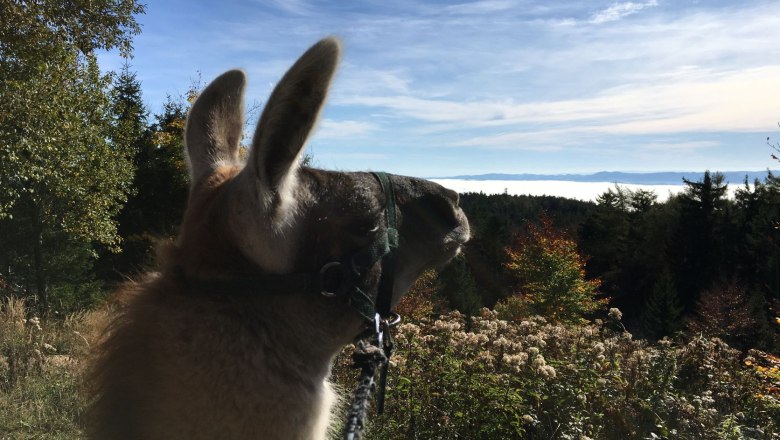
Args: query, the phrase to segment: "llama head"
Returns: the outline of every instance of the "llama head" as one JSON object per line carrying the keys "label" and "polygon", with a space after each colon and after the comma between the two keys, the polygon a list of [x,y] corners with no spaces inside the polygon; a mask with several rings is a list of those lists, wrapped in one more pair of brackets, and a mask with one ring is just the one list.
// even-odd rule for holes
{"label": "llama head", "polygon": [[[327,171],[301,166],[300,157],[306,140],[315,125],[339,59],[339,43],[329,37],[312,46],[289,70],[275,88],[261,116],[245,164],[238,157],[243,125],[243,93],[246,75],[238,70],[229,71],[216,79],[199,95],[188,116],[185,138],[191,178],[190,200],[178,244],[178,263],[187,276],[213,278],[228,277],[232,274],[263,273],[278,274],[315,273],[330,262],[343,262],[362,249],[369,247],[386,231],[386,197],[376,177],[370,173]],[[455,256],[469,236],[468,221],[459,206],[457,193],[422,179],[391,175],[390,180],[394,189],[399,242],[395,258],[393,305],[424,269],[442,265]],[[360,286],[369,296],[375,295],[382,270],[382,261],[375,261],[360,276]],[[355,323],[361,319],[336,299],[316,295],[305,300],[331,310],[342,307],[341,320],[353,314]]]}

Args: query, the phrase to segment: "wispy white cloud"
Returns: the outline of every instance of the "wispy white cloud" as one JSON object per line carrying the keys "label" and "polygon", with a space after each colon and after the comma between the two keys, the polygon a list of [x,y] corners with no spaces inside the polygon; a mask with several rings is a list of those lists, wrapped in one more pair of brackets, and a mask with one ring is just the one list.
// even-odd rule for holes
{"label": "wispy white cloud", "polygon": [[379,153],[317,153],[316,157],[319,158],[331,160],[336,160],[351,159],[368,160],[375,161],[389,158],[387,154]]}
{"label": "wispy white cloud", "polygon": [[346,92],[354,94],[378,93],[397,94],[407,94],[411,92],[410,86],[411,80],[406,72],[402,67],[390,68],[376,68],[369,65],[362,65],[351,62],[344,62],[339,70],[334,91],[338,93]]}
{"label": "wispy white cloud", "polygon": [[[672,156],[671,151],[685,152],[691,164],[699,164],[708,149],[699,136],[710,134],[706,139],[775,129],[780,99],[780,35],[770,30],[780,28],[780,15],[767,13],[773,5],[766,0],[726,3],[600,0],[596,2],[523,0],[462,0],[450,6],[428,1],[326,3],[312,0],[227,2],[218,9],[185,8],[186,0],[173,0],[150,6],[150,11],[159,10],[156,27],[143,16],[144,32],[136,41],[136,64],[147,98],[159,103],[166,94],[184,90],[195,71],[201,70],[206,81],[227,68],[244,67],[249,75],[248,102],[263,101],[294,58],[319,37],[334,33],[343,39],[345,52],[316,142],[317,156],[340,152],[356,138],[384,153],[383,148],[407,148],[420,154],[415,166],[444,166],[430,154],[448,154],[447,148],[456,148],[459,156],[447,164],[462,167],[491,167],[500,155],[500,166],[540,166],[581,169],[587,161],[600,160],[594,167],[632,168],[619,163],[633,150],[614,143],[630,138],[648,167]],[[723,155],[720,163],[732,164],[746,155]],[[370,161],[371,157],[339,156],[345,161]],[[747,158],[742,162],[759,164],[761,159]],[[729,149],[725,142],[711,148]],[[424,152],[411,146],[427,146]]]}
{"label": "wispy white cloud", "polygon": [[291,14],[298,15],[310,15],[314,8],[305,0],[262,0],[261,3],[265,3],[270,5],[273,7]]}
{"label": "wispy white cloud", "polygon": [[318,139],[343,139],[363,136],[379,128],[376,124],[368,122],[348,120],[341,120],[323,119],[319,124],[316,135]]}
{"label": "wispy white cloud", "polygon": [[619,2],[613,4],[607,8],[596,13],[591,16],[590,22],[594,24],[600,24],[613,21],[616,21],[628,16],[636,13],[644,9],[657,6],[658,2],[655,0],[651,0],[644,3],[626,2]]}
{"label": "wispy white cloud", "polygon": [[507,10],[517,6],[517,2],[510,0],[480,0],[482,1],[477,1],[452,5],[445,7],[444,11],[448,13],[468,15],[493,13]]}
{"label": "wispy white cloud", "polygon": [[[378,97],[356,96],[343,98],[342,104],[381,107],[390,112],[421,121],[439,123],[453,123],[463,127],[499,127],[516,126],[518,130],[535,131],[524,126],[531,124],[566,124],[571,130],[571,124],[578,124],[583,132],[598,132],[610,134],[654,134],[687,132],[760,131],[766,128],[776,116],[777,104],[780,100],[780,65],[726,73],[695,81],[681,81],[649,85],[637,84],[622,86],[589,98],[529,103],[522,103],[511,100],[469,102],[425,99],[408,96],[390,96]],[[516,141],[516,136],[503,133],[479,138],[490,144],[503,143],[507,140]],[[461,145],[474,145],[477,141],[465,140]],[[550,130],[542,125],[542,132]]]}
{"label": "wispy white cloud", "polygon": [[641,153],[656,154],[666,153],[675,154],[687,153],[710,149],[720,146],[722,142],[712,141],[686,141],[682,142],[674,141],[653,141],[655,142],[644,143],[636,147]]}

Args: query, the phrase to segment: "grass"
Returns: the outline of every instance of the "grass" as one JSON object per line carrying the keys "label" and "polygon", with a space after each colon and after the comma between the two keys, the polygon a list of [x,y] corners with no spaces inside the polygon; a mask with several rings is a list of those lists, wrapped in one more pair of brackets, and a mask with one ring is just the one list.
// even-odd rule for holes
{"label": "grass", "polygon": [[98,335],[107,318],[106,314],[99,311],[74,314],[63,320],[44,321],[30,314],[22,300],[9,298],[0,302],[0,439],[73,439],[82,438],[81,419],[85,405],[81,379],[91,343],[97,340]]}

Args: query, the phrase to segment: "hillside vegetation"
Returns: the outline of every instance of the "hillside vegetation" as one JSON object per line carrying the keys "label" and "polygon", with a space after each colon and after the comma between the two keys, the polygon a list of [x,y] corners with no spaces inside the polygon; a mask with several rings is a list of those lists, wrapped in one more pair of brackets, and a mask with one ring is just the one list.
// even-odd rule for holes
{"label": "hillside vegetation", "polygon": [[[654,344],[635,339],[621,326],[619,312],[613,310],[607,320],[577,325],[554,324],[542,317],[501,319],[501,311],[485,309],[471,319],[456,311],[440,315],[420,317],[433,309],[423,289],[417,289],[402,307],[417,306],[410,320],[394,330],[397,347],[390,370],[385,414],[373,417],[367,438],[446,439],[775,439],[780,438],[780,392],[776,386],[780,375],[780,358],[755,351],[745,358],[721,340],[698,337],[686,342],[676,342],[666,339]],[[109,315],[105,309],[71,315],[65,320],[43,321],[31,315],[21,300],[6,299],[0,306],[0,439],[75,439],[83,437],[82,415],[86,402],[81,379],[90,348],[98,339]],[[355,385],[356,371],[349,366],[350,346],[338,357],[333,376],[345,393]]]}

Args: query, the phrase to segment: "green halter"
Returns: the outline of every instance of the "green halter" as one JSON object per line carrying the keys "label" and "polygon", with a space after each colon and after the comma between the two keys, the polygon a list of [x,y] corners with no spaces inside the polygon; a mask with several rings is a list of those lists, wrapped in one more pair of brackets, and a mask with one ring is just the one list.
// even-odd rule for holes
{"label": "green halter", "polygon": [[381,172],[373,172],[372,174],[378,179],[386,199],[385,208],[386,220],[387,224],[385,237],[388,244],[388,252],[384,253],[382,257],[382,270],[375,308],[377,314],[381,317],[385,317],[389,316],[392,304],[394,274],[395,272],[395,253],[399,244],[399,236],[397,225],[396,205],[394,188],[388,174]]}

